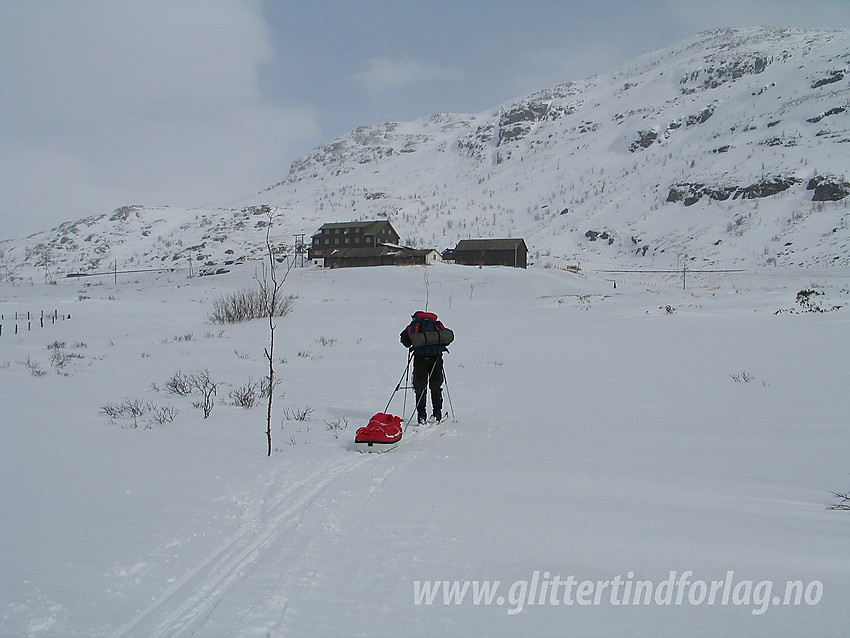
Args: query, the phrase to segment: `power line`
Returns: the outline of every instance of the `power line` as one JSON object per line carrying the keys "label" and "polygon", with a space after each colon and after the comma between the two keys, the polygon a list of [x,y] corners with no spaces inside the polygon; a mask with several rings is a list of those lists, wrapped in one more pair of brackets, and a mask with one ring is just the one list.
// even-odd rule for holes
{"label": "power line", "polygon": [[116,271],[89,273],[70,273],[66,274],[66,278],[76,278],[96,276],[111,276],[119,274],[129,274],[151,272],[174,272],[176,268],[160,268],[158,269],[141,269],[120,271],[114,270]]}
{"label": "power line", "polygon": [[632,273],[636,274],[653,273],[678,274],[683,272],[685,270],[689,273],[742,273],[747,271],[740,269],[713,269],[709,270],[703,269],[696,270],[692,269],[685,269],[680,268],[675,270],[596,270],[596,272],[603,273],[608,273],[621,274]]}

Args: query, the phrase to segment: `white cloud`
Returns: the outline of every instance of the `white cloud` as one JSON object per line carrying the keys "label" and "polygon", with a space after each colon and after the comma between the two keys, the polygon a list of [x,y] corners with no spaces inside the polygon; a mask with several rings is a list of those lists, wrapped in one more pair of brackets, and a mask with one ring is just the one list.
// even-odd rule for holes
{"label": "white cloud", "polygon": [[[122,198],[122,190],[105,182],[100,172],[94,165],[77,155],[50,148],[28,148],[12,153],[0,152],[0,173],[2,180],[0,187],[0,200],[2,204],[0,211],[0,239],[23,236],[55,226],[62,222],[113,209]],[[86,208],[77,208],[76,202],[86,202]]]}
{"label": "white cloud", "polygon": [[586,46],[579,48],[547,48],[524,52],[522,59],[523,63],[521,70],[515,72],[510,76],[515,92],[519,95],[527,94],[562,83],[580,81],[609,69],[618,63],[623,55],[615,46],[599,44]]}
{"label": "white cloud", "polygon": [[380,57],[368,59],[368,68],[354,75],[354,80],[369,93],[382,93],[412,85],[438,81],[451,81],[463,79],[463,75],[461,71],[415,60],[407,57],[398,58]]}
{"label": "white cloud", "polygon": [[44,229],[66,220],[104,212],[127,203],[197,205],[224,203],[252,194],[281,178],[294,147],[319,134],[318,114],[306,106],[269,104],[259,86],[259,67],[272,59],[271,34],[255,2],[188,1],[57,2],[0,2],[0,168],[0,239]]}

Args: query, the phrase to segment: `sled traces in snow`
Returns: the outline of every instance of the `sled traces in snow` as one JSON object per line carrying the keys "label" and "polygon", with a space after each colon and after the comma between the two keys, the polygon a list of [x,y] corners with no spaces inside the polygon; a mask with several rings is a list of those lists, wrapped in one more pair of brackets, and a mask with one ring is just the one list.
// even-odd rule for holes
{"label": "sled traces in snow", "polygon": [[194,635],[205,623],[225,596],[249,576],[252,567],[262,563],[261,557],[284,533],[300,520],[319,494],[332,483],[346,475],[366,461],[366,457],[354,458],[346,456],[336,462],[324,465],[296,483],[266,506],[263,518],[256,524],[244,529],[213,552],[178,580],[147,608],[112,634],[113,638],[147,635],[151,638],[168,636],[172,638]]}

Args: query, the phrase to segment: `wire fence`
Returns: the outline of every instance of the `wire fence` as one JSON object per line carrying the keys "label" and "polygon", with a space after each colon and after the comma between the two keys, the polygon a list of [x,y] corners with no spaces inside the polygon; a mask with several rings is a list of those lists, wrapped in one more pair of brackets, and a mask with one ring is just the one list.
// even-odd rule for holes
{"label": "wire fence", "polygon": [[57,309],[50,312],[42,310],[37,312],[28,311],[24,312],[4,313],[0,314],[0,337],[7,336],[17,335],[24,332],[30,332],[34,329],[38,329],[53,325],[61,321],[71,320],[71,314],[60,314]]}
{"label": "wire fence", "polygon": [[668,269],[600,269],[588,268],[586,272],[596,274],[612,284],[615,289],[618,283],[644,287],[648,289],[676,289],[683,290],[740,289],[751,288],[756,286],[770,288],[773,283],[786,287],[798,285],[802,287],[839,286],[850,287],[850,271],[843,269],[834,271],[812,270],[783,271],[732,269],[692,269],[688,268]]}

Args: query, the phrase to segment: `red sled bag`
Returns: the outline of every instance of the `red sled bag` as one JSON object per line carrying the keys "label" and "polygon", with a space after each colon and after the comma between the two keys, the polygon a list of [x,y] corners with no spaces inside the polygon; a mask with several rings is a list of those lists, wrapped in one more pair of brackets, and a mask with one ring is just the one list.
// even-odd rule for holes
{"label": "red sled bag", "polygon": [[378,413],[371,418],[368,425],[360,428],[356,431],[355,443],[357,450],[361,452],[385,452],[394,448],[400,443],[403,432],[401,417],[383,413]]}

